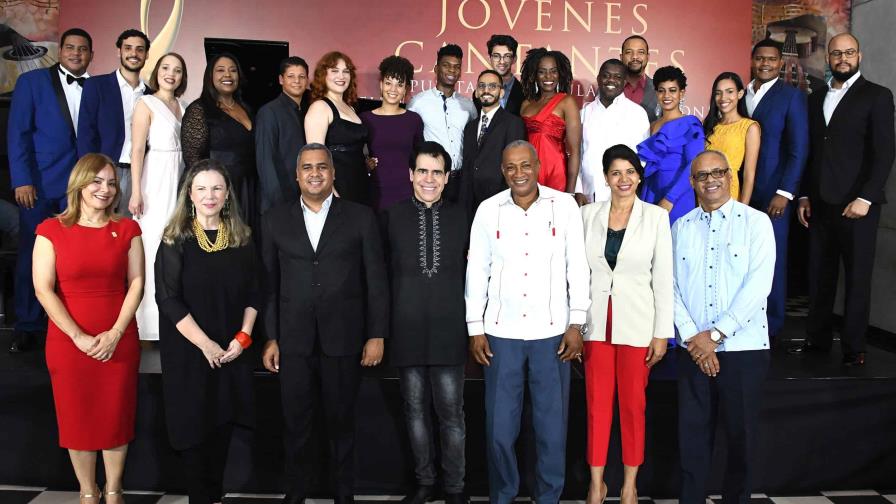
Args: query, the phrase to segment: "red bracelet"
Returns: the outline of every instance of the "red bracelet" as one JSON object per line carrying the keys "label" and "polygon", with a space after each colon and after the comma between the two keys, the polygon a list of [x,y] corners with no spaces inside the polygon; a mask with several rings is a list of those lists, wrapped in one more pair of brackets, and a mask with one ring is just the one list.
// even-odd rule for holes
{"label": "red bracelet", "polygon": [[252,343],[252,339],[250,335],[243,331],[239,331],[234,337],[240,344],[243,349],[247,349]]}

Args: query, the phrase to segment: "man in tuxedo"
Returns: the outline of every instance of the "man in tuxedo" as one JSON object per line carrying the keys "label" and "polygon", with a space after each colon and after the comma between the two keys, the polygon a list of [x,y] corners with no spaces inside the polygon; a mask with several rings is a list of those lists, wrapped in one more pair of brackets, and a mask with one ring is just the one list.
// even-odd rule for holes
{"label": "man in tuxedo", "polygon": [[475,94],[482,106],[479,117],[467,123],[463,137],[463,164],[461,176],[461,200],[468,210],[471,219],[481,202],[507,188],[501,166],[503,149],[513,141],[526,139],[525,125],[519,117],[508,112],[499,105],[504,92],[502,79],[499,73],[493,70],[485,70],[479,74]]}
{"label": "man in tuxedo", "polygon": [[48,68],[30,71],[20,76],[15,87],[10,108],[8,126],[8,155],[11,179],[16,201],[20,207],[18,254],[15,278],[15,304],[16,320],[15,331],[9,351],[15,353],[27,350],[37,333],[46,329],[43,311],[35,296],[33,285],[31,260],[36,226],[49,217],[66,209],[66,192],[69,175],[76,160],[76,130],[82,89],[93,54],[91,37],[84,29],[74,28],[63,33],[60,41],[58,63]]}
{"label": "man in tuxedo", "polygon": [[658,117],[657,98],[652,79],[648,77],[646,72],[649,62],[650,56],[648,44],[645,38],[639,35],[632,35],[625,39],[621,49],[620,58],[626,68],[626,74],[623,92],[628,99],[641,106],[647,114],[650,123],[654,122]]}
{"label": "man in tuxedo", "polygon": [[809,283],[810,303],[806,342],[792,349],[795,353],[828,352],[832,343],[832,312],[838,281],[839,265],[842,258],[846,276],[845,306],[841,336],[844,366],[862,366],[865,361],[865,335],[869,321],[871,284],[878,227],[885,198],[886,182],[896,155],[893,94],[889,89],[866,80],[859,71],[862,55],[858,41],[852,34],[844,33],[833,37],[828,45],[828,61],[832,76],[826,91],[813,93],[809,100],[809,128],[811,145],[805,179],[802,185],[798,213],[799,221],[809,229]]}
{"label": "man in tuxedo", "polygon": [[[146,92],[147,88],[139,75],[145,64],[150,45],[148,37],[138,30],[128,29],[119,36],[116,42],[120,63],[119,69],[111,73],[94,77],[84,87],[77,126],[77,147],[78,157],[94,152],[105,154],[118,163],[117,172],[121,194],[131,194],[130,158],[131,154],[131,123],[134,107],[138,99]],[[128,198],[121,197],[116,209],[119,214],[129,216]]]}
{"label": "man in tuxedo", "polygon": [[745,98],[748,112],[761,126],[761,142],[750,206],[768,214],[772,222],[775,235],[776,251],[775,273],[771,292],[768,299],[769,336],[773,340],[782,329],[786,316],[788,237],[793,205],[790,204],[798,190],[808,154],[809,142],[806,96],[798,89],[778,78],[783,64],[781,43],[767,39],[757,43],[752,50],[751,65],[753,80],[748,84]]}
{"label": "man in tuxedo", "polygon": [[[518,42],[510,35],[493,34],[487,42],[487,49],[492,67],[501,77],[503,85],[503,94],[500,100],[500,106],[514,115],[519,116],[524,96],[521,84],[514,74],[514,69],[517,59]],[[478,111],[482,105],[479,100],[474,99]]]}
{"label": "man in tuxedo", "polygon": [[283,414],[287,485],[286,504],[302,503],[307,493],[304,463],[310,458],[305,449],[311,433],[314,398],[319,392],[326,423],[336,504],[353,502],[355,402],[360,384],[361,366],[376,366],[382,361],[384,339],[388,333],[388,282],[378,227],[373,211],[368,207],[334,197],[333,185],[336,174],[330,151],[322,144],[310,143],[300,150],[296,174],[301,194],[297,201],[285,203],[270,210],[262,218],[262,254],[268,277],[268,297],[264,319],[267,338],[262,359],[267,370],[280,375]]}
{"label": "man in tuxedo", "polygon": [[309,100],[305,93],[308,86],[308,66],[303,58],[293,56],[281,60],[279,82],[283,92],[276,98],[260,108],[256,117],[255,127],[256,167],[258,172],[261,198],[260,209],[262,213],[281,203],[295,201],[298,196],[298,188],[293,180],[294,168],[299,150],[305,143],[304,118]]}

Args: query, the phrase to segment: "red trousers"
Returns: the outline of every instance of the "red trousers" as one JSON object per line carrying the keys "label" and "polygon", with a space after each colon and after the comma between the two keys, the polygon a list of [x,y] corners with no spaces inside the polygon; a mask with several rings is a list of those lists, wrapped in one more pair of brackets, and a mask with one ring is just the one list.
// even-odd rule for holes
{"label": "red trousers", "polygon": [[585,341],[584,359],[586,386],[588,439],[586,457],[589,466],[605,467],[613,415],[614,392],[618,392],[623,464],[627,466],[640,466],[644,460],[646,392],[649,372],[646,362],[647,348],[613,344],[611,338],[612,303],[609,302],[606,341]]}

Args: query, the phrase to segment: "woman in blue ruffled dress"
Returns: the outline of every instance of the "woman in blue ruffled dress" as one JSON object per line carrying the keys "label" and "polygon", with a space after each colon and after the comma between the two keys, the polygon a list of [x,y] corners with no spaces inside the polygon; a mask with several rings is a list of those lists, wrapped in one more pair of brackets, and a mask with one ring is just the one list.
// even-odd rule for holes
{"label": "woman in blue ruffled dress", "polygon": [[696,207],[695,195],[690,184],[690,164],[694,157],[704,150],[704,135],[701,120],[692,115],[685,115],[682,111],[686,85],[686,77],[678,67],[667,66],[658,69],[653,77],[658,103],[661,115],[651,126],[651,136],[637,146],[638,154],[645,166],[645,173],[641,197],[643,201],[661,206],[670,213],[670,223]]}

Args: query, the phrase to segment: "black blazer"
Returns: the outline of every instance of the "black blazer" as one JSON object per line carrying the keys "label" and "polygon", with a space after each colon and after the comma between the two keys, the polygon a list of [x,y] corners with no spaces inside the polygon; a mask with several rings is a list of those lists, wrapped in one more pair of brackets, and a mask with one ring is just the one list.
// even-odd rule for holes
{"label": "black blazer", "polygon": [[311,356],[317,337],[322,352],[329,357],[347,356],[361,353],[364,344],[368,338],[386,338],[388,334],[388,281],[377,220],[369,207],[334,197],[325,222],[316,253],[312,247],[306,230],[301,203],[297,201],[275,207],[262,216],[262,253],[268,281],[268,297],[264,318],[267,337],[279,341],[280,350],[283,355]]}
{"label": "black blazer", "polygon": [[461,197],[471,218],[481,202],[507,188],[501,168],[502,152],[510,142],[527,139],[525,127],[521,118],[499,107],[493,117],[480,146],[478,142],[479,130],[479,117],[471,121],[465,126],[463,141],[463,160],[461,178]]}
{"label": "black blazer", "polygon": [[893,163],[896,146],[894,139],[894,104],[892,92],[886,88],[868,81],[860,76],[846,92],[837,106],[828,125],[824,123],[823,104],[828,89],[809,95],[810,153],[800,193],[813,199],[833,205],[845,205],[859,197],[878,204],[886,203],[885,191],[886,181]]}
{"label": "black blazer", "polygon": [[[521,106],[525,98],[522,87],[522,85],[518,79],[514,78],[509,97],[504,108],[507,111],[517,116],[520,116],[520,112]],[[473,100],[477,113],[481,112],[481,104],[477,97],[474,95]]]}
{"label": "black blazer", "polygon": [[298,197],[299,191],[296,181],[296,167],[299,150],[305,145],[304,120],[307,104],[303,94],[303,106],[299,107],[286,93],[281,93],[278,97],[261,107],[256,117],[254,126],[256,167],[258,173],[261,213],[282,203],[295,201]]}

